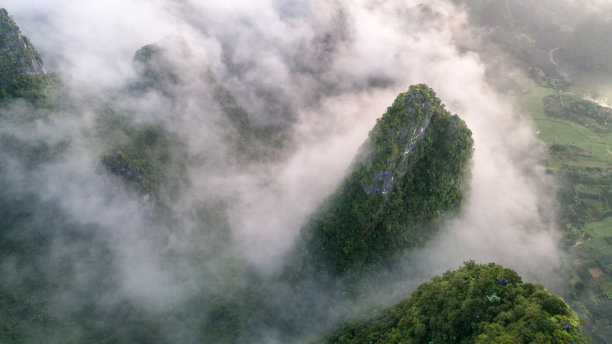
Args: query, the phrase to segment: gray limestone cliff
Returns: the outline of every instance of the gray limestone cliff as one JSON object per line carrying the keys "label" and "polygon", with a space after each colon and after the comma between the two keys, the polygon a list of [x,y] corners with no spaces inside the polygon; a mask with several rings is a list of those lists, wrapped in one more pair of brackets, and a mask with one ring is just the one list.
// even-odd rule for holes
{"label": "gray limestone cliff", "polygon": [[30,41],[21,31],[12,18],[5,9],[0,9],[0,99],[4,98],[19,97],[27,97],[29,93],[39,85],[39,81],[47,74],[42,58]]}
{"label": "gray limestone cliff", "polygon": [[0,54],[2,67],[9,67],[14,69],[19,72],[29,74],[35,76],[44,76],[46,71],[41,57],[30,41],[21,31],[12,18],[5,9],[0,9]]}

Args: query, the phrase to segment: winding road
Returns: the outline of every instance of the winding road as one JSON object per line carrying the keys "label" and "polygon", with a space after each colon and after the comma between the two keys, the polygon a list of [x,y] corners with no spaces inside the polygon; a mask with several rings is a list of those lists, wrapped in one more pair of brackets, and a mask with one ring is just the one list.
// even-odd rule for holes
{"label": "winding road", "polygon": [[566,82],[570,82],[571,80],[568,73],[557,63],[554,57],[554,53],[561,48],[559,46],[548,51],[549,62],[557,68],[559,73],[563,77]]}

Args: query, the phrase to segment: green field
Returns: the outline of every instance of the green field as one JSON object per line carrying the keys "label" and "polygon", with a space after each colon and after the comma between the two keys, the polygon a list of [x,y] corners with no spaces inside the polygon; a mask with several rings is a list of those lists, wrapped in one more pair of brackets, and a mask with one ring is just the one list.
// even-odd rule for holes
{"label": "green field", "polygon": [[[567,254],[566,266],[568,275],[567,295],[571,304],[589,324],[589,332],[596,338],[606,338],[612,329],[612,278],[612,118],[608,121],[609,112],[602,108],[597,114],[604,114],[599,123],[595,123],[585,115],[578,114],[570,119],[550,116],[543,99],[549,96],[558,96],[554,89],[534,86],[530,92],[517,97],[516,102],[517,108],[523,116],[532,119],[537,136],[549,146],[547,161],[548,170],[558,182],[558,197],[560,204],[559,225],[564,231],[564,250]],[[560,103],[566,105],[571,101],[582,102],[581,97],[565,93]]]}
{"label": "green field", "polygon": [[[571,157],[561,158],[553,156],[549,160],[549,167],[554,170],[564,165],[575,166],[607,167],[612,165],[612,135],[607,133],[612,131],[612,121],[594,131],[593,125],[588,127],[570,120],[551,117],[545,114],[543,98],[550,95],[556,95],[556,90],[542,87],[534,87],[532,91],[518,97],[518,108],[520,112],[533,120],[538,137],[547,144],[552,145],[570,146],[578,148]],[[572,97],[566,94],[565,98]]]}
{"label": "green field", "polygon": [[583,259],[580,264],[588,267],[594,284],[598,287],[600,292],[612,298],[612,252],[611,248],[612,240],[612,217],[608,216],[601,221],[595,221],[586,223],[584,227],[585,231],[589,235],[589,239],[576,246],[578,252]]}

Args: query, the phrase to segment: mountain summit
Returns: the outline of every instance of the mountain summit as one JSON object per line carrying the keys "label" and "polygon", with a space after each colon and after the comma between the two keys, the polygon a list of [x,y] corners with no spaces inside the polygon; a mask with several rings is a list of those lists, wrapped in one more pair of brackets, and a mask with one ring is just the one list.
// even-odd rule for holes
{"label": "mountain summit", "polygon": [[379,313],[376,317],[365,322],[345,324],[340,330],[328,338],[327,343],[383,343],[387,344],[398,343],[422,344],[433,343],[469,343],[488,344],[497,343],[590,343],[583,335],[581,329],[582,323],[578,317],[560,297],[553,295],[540,285],[522,282],[521,278],[516,272],[493,263],[481,265],[469,260],[460,270],[447,272],[419,286],[409,299],[403,301],[393,307]]}
{"label": "mountain summit", "polygon": [[316,269],[329,270],[334,273],[341,274],[370,265],[380,265],[402,255],[407,248],[418,246],[435,233],[435,227],[442,215],[459,207],[463,197],[463,182],[468,161],[471,156],[473,142],[471,132],[458,116],[450,114],[429,86],[423,84],[411,86],[407,92],[399,94],[387,111],[377,122],[353,163],[352,171],[339,188],[319,209],[303,229],[304,243],[302,249],[306,256],[311,257]]}

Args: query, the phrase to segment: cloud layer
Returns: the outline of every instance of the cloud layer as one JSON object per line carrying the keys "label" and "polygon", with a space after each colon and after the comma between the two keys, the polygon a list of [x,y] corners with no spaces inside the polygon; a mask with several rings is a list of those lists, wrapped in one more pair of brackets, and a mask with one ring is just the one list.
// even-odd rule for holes
{"label": "cloud layer", "polygon": [[[17,195],[32,194],[58,207],[69,223],[94,228],[92,237],[110,247],[117,271],[113,281],[117,294],[99,295],[95,302],[110,305],[126,298],[152,310],[166,309],[200,294],[205,298],[237,290],[249,280],[241,261],[263,275],[274,274],[293,245],[304,220],[342,179],[354,155],[377,119],[397,95],[417,83],[428,83],[452,112],[460,115],[474,133],[475,149],[466,205],[458,217],[449,220],[439,239],[413,256],[399,285],[408,287],[386,301],[407,296],[414,286],[438,273],[458,266],[465,260],[494,261],[517,270],[528,281],[548,282],[549,278],[540,272],[556,268],[559,256],[554,228],[554,192],[545,173],[536,166],[544,153],[531,128],[512,108],[511,101],[491,85],[486,66],[476,50],[459,49],[468,41],[477,49],[481,43],[465,14],[447,1],[343,1],[238,1],[219,4],[203,1],[107,1],[103,2],[7,0],[5,6],[46,59],[48,68],[66,78],[72,99],[85,100],[68,113],[53,114],[48,121],[2,125],[1,133],[20,136],[29,142],[39,138],[52,142],[70,141],[68,158],[45,163],[32,172],[23,173],[23,162],[8,160],[5,179]],[[98,132],[99,109],[108,105],[129,113],[132,125],[161,127],[182,143],[184,174],[167,174],[187,181],[170,204],[171,221],[155,221],[150,204],[130,192],[100,168],[100,159],[116,142]],[[288,134],[286,148],[272,159],[241,165],[235,161],[226,140],[237,135],[210,95],[210,87],[198,74],[209,67],[245,108],[253,125],[271,125]],[[183,82],[172,86],[176,99],[155,90],[137,94],[125,91],[138,75],[131,60],[136,49],[169,36],[181,36],[192,51],[190,57],[169,54]],[[82,252],[96,246],[95,241],[71,241],[72,234],[55,234],[49,257],[41,257],[40,266],[45,268],[69,259],[75,268],[57,302],[87,293],[96,282],[96,275],[88,271],[103,269],[93,261],[82,260]],[[230,228],[229,246],[218,249],[217,227]],[[10,261],[1,266],[16,279],[25,278]],[[213,207],[220,220],[201,222],[202,214]],[[338,305],[340,315],[361,306]],[[275,335],[266,332],[261,341],[275,342]],[[15,105],[13,113],[34,111],[26,107]],[[309,295],[319,305],[330,300]],[[366,303],[382,297],[376,292]]]}

